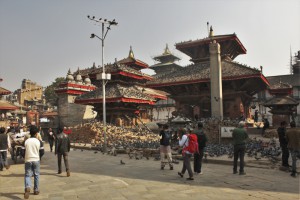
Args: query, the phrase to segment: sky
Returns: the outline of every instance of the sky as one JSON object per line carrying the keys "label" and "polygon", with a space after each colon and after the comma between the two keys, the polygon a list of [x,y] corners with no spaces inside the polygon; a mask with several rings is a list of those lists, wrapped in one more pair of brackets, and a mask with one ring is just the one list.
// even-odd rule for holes
{"label": "sky", "polygon": [[[131,45],[136,58],[145,62],[149,65],[155,64],[153,57],[162,54],[167,43],[172,53],[181,58],[179,64],[183,66],[190,64],[188,56],[175,49],[175,44],[184,41],[200,39],[208,37],[207,22],[213,26],[215,35],[231,34],[236,33],[238,37],[247,50],[247,54],[238,56],[234,61],[258,68],[263,65],[263,75],[269,76],[289,74],[290,53],[294,54],[300,50],[300,0],[206,0],[70,0],[0,0],[0,76],[3,80],[0,86],[12,91],[20,88],[23,79],[29,79],[45,87],[49,85],[58,77],[65,77],[69,69],[74,73],[78,68],[82,69],[93,66],[94,61],[98,67],[101,63],[101,40],[89,38],[92,32],[101,37],[101,27],[87,18],[87,15],[118,21],[118,25],[112,27],[104,41],[104,63],[113,63],[116,57],[119,60],[127,57]],[[146,73],[154,74],[150,70]]]}

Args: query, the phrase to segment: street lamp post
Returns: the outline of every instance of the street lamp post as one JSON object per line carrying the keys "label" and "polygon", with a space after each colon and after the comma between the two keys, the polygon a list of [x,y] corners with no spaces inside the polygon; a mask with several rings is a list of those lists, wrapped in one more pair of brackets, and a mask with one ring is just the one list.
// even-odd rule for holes
{"label": "street lamp post", "polygon": [[[96,37],[101,40],[102,44],[102,66],[103,70],[102,74],[97,74],[97,80],[102,80],[102,84],[103,104],[103,135],[104,139],[103,150],[105,153],[107,150],[106,131],[106,99],[105,86],[108,80],[110,80],[111,76],[111,74],[107,74],[105,73],[104,58],[104,41],[109,30],[112,25],[116,25],[118,24],[115,20],[109,21],[110,20],[99,18],[101,19],[97,19],[93,16],[94,17],[90,17],[88,14],[87,18],[91,20],[102,24],[102,36],[100,37],[92,33],[90,38],[92,38]],[[107,29],[105,33],[105,25],[107,25]]]}

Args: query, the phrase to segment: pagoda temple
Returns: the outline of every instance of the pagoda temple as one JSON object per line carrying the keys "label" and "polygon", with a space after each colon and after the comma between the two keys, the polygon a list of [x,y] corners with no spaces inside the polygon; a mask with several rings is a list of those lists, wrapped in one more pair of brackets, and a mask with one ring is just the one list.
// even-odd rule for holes
{"label": "pagoda temple", "polygon": [[273,76],[266,77],[270,84],[270,86],[267,90],[260,92],[257,96],[257,100],[255,103],[259,105],[264,105],[259,107],[259,112],[269,119],[271,125],[271,122],[275,127],[280,125],[280,122],[283,121],[289,122],[293,119],[296,123],[298,127],[300,123],[300,51],[298,51],[294,59],[294,63],[291,62],[291,74],[288,74]]}
{"label": "pagoda temple", "polygon": [[[162,75],[174,72],[182,68],[183,67],[179,65],[175,62],[181,60],[171,52],[168,47],[167,43],[166,46],[162,54],[158,55],[152,58],[157,62],[157,63],[149,67],[150,69],[154,70],[156,74],[152,76],[154,79],[158,79]],[[175,101],[172,99],[168,97],[167,99],[160,100],[155,104],[151,110],[151,120],[160,121],[168,120],[168,119],[172,117],[172,114],[175,110]]]}
{"label": "pagoda temple", "polygon": [[274,96],[273,97],[265,102],[263,105],[271,109],[269,112],[273,114],[272,116],[272,120],[273,124],[278,125],[281,123],[279,122],[286,121],[288,124],[290,121],[290,115],[292,118],[292,120],[296,120],[292,117],[295,117],[297,113],[297,105],[299,104],[295,98],[291,97],[293,90],[292,86],[286,83],[280,82],[277,84],[273,84],[269,89],[269,93]]}
{"label": "pagoda temple", "polygon": [[153,59],[158,62],[158,63],[149,67],[151,69],[155,71],[157,76],[160,75],[176,71],[182,67],[176,64],[175,62],[180,60],[181,59],[174,55],[173,55],[169,49],[167,43],[166,47],[161,55],[155,56]]}
{"label": "pagoda temple", "polygon": [[[202,39],[191,41],[182,42],[175,45],[177,49],[191,57],[193,64],[179,69],[171,73],[163,74],[157,78],[147,82],[147,86],[153,88],[165,91],[169,93],[171,98],[176,101],[176,110],[178,114],[193,119],[197,117],[202,118],[212,117],[211,100],[222,101],[224,118],[230,118],[232,119],[244,117],[243,118],[249,117],[250,103],[253,97],[252,96],[260,91],[265,90],[269,84],[267,80],[260,70],[232,61],[240,54],[246,54],[246,49],[238,38],[236,34],[222,35],[218,35],[214,36],[211,28],[209,37]],[[216,97],[211,98],[211,85],[210,62],[211,54],[209,46],[212,42],[220,45],[221,76],[222,88],[222,98]]]}
{"label": "pagoda temple", "polygon": [[[106,104],[107,122],[118,125],[123,125],[128,126],[138,122],[133,120],[142,119],[148,119],[147,107],[154,105],[157,99],[167,99],[167,93],[165,92],[145,87],[145,83],[150,80],[152,80],[152,77],[140,71],[149,67],[147,64],[140,60],[135,58],[131,46],[128,57],[114,63],[105,66],[105,72],[111,74],[111,80],[106,83]],[[94,106],[94,110],[98,112],[98,119],[102,120],[103,116],[103,108],[102,104],[103,100],[102,87],[101,80],[97,80],[97,74],[101,74],[103,72],[103,68],[98,68],[94,65],[94,67],[78,71],[84,76],[82,77],[89,76],[94,84],[99,87],[95,90],[81,95],[76,98],[74,103]]]}

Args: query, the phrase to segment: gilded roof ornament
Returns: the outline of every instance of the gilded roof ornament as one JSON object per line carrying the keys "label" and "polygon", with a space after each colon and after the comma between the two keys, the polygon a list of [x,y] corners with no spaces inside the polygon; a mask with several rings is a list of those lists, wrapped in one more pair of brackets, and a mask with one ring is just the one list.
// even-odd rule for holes
{"label": "gilded roof ornament", "polygon": [[133,58],[134,60],[134,54],[132,50],[132,46],[130,46],[130,49],[128,58]]}
{"label": "gilded roof ornament", "polygon": [[210,30],[209,37],[213,37],[214,35],[212,26],[210,26]]}
{"label": "gilded roof ornament", "polygon": [[163,55],[166,55],[171,54],[171,53],[168,47],[168,44],[166,44],[166,47],[164,51]]}

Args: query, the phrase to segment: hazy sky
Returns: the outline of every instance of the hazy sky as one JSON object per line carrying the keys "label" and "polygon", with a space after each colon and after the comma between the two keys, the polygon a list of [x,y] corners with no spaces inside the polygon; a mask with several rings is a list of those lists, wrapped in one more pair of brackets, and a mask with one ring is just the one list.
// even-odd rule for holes
{"label": "hazy sky", "polygon": [[230,34],[235,32],[247,50],[247,54],[238,56],[235,60],[253,67],[264,66],[264,76],[289,74],[290,48],[291,46],[293,56],[300,48],[300,0],[294,0],[192,0],[80,0],[28,0],[24,1],[0,0],[0,76],[3,80],[0,86],[13,91],[19,88],[23,79],[29,79],[43,86],[49,85],[57,77],[66,76],[69,67],[73,73],[78,68],[83,69],[91,66],[95,61],[97,66],[101,64],[101,41],[97,39],[90,39],[90,33],[101,35],[101,28],[88,20],[87,15],[105,18],[110,20],[115,19],[120,24],[110,30],[105,41],[105,63],[114,62],[115,58],[120,59],[127,57],[131,44],[136,58],[142,60],[150,65],[154,64],[152,57],[162,53],[167,42],[171,51],[182,59],[179,63],[184,66],[189,64],[189,58],[175,49],[175,44],[183,41],[199,39],[207,37],[207,21],[213,26],[215,35]]}

